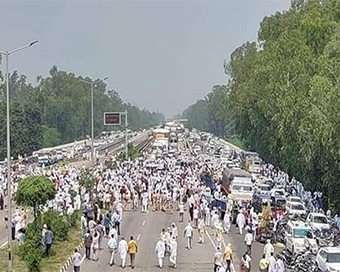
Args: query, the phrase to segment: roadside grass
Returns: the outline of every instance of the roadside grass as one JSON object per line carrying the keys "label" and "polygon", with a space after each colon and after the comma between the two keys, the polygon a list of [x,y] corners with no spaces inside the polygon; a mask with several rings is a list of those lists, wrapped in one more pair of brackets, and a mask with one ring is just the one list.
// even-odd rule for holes
{"label": "roadside grass", "polygon": [[[59,271],[62,266],[67,260],[74,251],[75,248],[80,244],[81,240],[80,231],[80,226],[75,227],[70,229],[68,235],[68,241],[61,241],[63,242],[56,241],[52,246],[52,251],[50,259],[44,257],[41,263],[41,272],[54,272]],[[28,272],[26,264],[19,255],[19,246],[17,243],[13,243],[13,251],[14,255],[13,268],[13,272]],[[8,256],[7,247],[0,250],[0,272],[7,271],[8,263]]]}

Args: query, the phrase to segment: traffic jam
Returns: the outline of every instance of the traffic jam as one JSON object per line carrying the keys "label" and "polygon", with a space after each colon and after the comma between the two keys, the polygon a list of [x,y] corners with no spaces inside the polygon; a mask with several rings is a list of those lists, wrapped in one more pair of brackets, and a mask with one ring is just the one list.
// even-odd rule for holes
{"label": "traffic jam", "polygon": [[[217,209],[222,221],[227,212],[230,216],[230,223],[235,224],[242,234],[242,228],[248,230],[253,235],[254,243],[279,245],[280,251],[275,250],[275,259],[284,263],[284,271],[340,271],[340,221],[337,215],[331,215],[330,211],[323,211],[323,201],[321,192],[310,192],[305,190],[301,183],[276,167],[263,161],[257,153],[244,151],[228,143],[209,134],[193,130],[190,134],[188,142],[191,147],[191,153],[195,155],[195,161],[206,165],[205,171],[201,176],[201,180],[205,187],[205,197],[211,208]],[[241,212],[244,216],[245,223],[239,223],[238,216]],[[254,272],[257,267],[252,267]]]}

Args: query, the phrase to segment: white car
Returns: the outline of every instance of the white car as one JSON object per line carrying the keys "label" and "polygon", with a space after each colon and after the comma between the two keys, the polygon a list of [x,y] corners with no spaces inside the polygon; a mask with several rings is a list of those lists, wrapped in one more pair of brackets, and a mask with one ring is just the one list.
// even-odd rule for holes
{"label": "white car", "polygon": [[307,212],[303,204],[295,202],[288,202],[287,200],[286,207],[286,212],[290,215],[296,215],[305,216]]}
{"label": "white car", "polygon": [[256,184],[255,186],[255,190],[256,192],[261,194],[265,194],[269,195],[271,190],[271,186],[266,184]]}
{"label": "white car", "polygon": [[296,196],[290,196],[287,198],[287,202],[291,202],[304,204],[303,203],[303,202],[301,198]]}
{"label": "white car", "polygon": [[314,230],[314,228],[320,230],[329,229],[331,228],[329,223],[328,222],[327,218],[324,214],[320,213],[310,213],[307,218],[307,221]]}
{"label": "white car", "polygon": [[340,271],[340,248],[338,247],[326,247],[320,249],[316,257],[316,260],[319,270],[323,272]]}
{"label": "white car", "polygon": [[311,236],[312,232],[311,227],[307,224],[301,221],[289,221],[285,227],[284,236],[284,240],[287,250],[294,254],[295,253],[299,251],[303,251],[306,247],[306,241],[308,241],[308,243],[312,250],[317,250],[317,243],[315,239]]}

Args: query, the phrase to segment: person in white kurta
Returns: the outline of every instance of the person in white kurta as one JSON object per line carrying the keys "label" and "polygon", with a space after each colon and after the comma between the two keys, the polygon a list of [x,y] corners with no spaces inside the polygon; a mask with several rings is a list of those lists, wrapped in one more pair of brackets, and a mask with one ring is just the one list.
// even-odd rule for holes
{"label": "person in white kurta", "polygon": [[240,211],[238,215],[237,216],[236,222],[238,226],[239,230],[239,232],[242,236],[244,226],[245,224],[245,218],[242,212]]}
{"label": "person in white kurta", "polygon": [[269,259],[271,255],[271,253],[274,253],[274,248],[270,241],[271,240],[267,240],[267,244],[265,245],[263,253],[265,254],[267,260],[269,260]]}
{"label": "person in white kurta", "polygon": [[276,260],[274,256],[273,257],[273,252],[272,252],[270,257],[269,258],[269,267],[268,272],[276,272]]}
{"label": "person in white kurta", "polygon": [[285,268],[283,260],[279,258],[276,263],[276,271],[279,272],[284,272],[285,270]]}
{"label": "person in white kurta", "polygon": [[226,212],[224,218],[223,222],[224,224],[224,229],[228,235],[231,226],[230,221],[230,216],[229,212]]}
{"label": "person in white kurta", "polygon": [[125,265],[126,257],[128,250],[128,245],[125,239],[123,237],[119,243],[118,248],[118,252],[121,258],[121,265],[124,269]]}
{"label": "person in white kurta", "polygon": [[161,240],[163,239],[159,239],[159,240],[156,245],[155,251],[157,255],[158,260],[158,264],[161,269],[163,266],[163,261],[165,254],[165,243]]}
{"label": "person in white kurta", "polygon": [[172,263],[174,268],[176,267],[177,251],[177,242],[175,237],[173,237],[171,242],[170,245],[170,257],[169,259],[171,263]]}

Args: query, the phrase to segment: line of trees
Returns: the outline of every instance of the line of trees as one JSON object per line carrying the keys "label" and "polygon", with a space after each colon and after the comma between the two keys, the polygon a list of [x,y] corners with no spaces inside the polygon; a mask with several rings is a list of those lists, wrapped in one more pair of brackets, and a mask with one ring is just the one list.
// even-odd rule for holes
{"label": "line of trees", "polygon": [[[49,147],[79,139],[84,139],[87,135],[91,135],[91,85],[80,82],[79,78],[89,80],[95,81],[95,79],[78,77],[74,74],[59,70],[55,65],[50,71],[49,76],[45,78],[39,76],[37,86],[33,86],[26,81],[26,77],[15,72],[10,75],[10,95],[11,103],[10,107],[11,123],[11,142],[12,154],[15,158],[19,154],[29,154],[43,147]],[[103,113],[106,111],[121,111],[128,110],[128,121],[130,129],[141,129],[150,127],[158,124],[164,120],[164,116],[159,112],[152,112],[127,103],[122,100],[117,92],[113,90],[107,90],[105,82],[99,82],[94,89],[94,114],[95,136],[105,129],[114,129],[110,127],[103,126]],[[5,84],[0,84],[0,92],[1,96],[0,107],[0,129],[0,159],[4,159],[6,152],[6,115]],[[3,74],[0,74],[3,82]]]}
{"label": "line of trees", "polygon": [[[225,63],[224,67],[229,79],[227,86],[218,86],[204,99],[189,107],[183,114],[193,126],[224,136],[229,133],[237,133],[250,149],[258,151],[263,157],[299,179],[311,190],[321,190],[327,199],[327,206],[333,210],[339,211],[340,207],[340,131],[340,16],[340,0],[295,0],[288,11],[278,12],[274,15],[264,18],[260,25],[257,42],[247,42],[235,49],[229,62]],[[196,118],[202,116],[201,120]]]}

